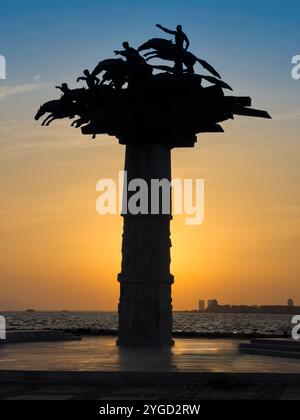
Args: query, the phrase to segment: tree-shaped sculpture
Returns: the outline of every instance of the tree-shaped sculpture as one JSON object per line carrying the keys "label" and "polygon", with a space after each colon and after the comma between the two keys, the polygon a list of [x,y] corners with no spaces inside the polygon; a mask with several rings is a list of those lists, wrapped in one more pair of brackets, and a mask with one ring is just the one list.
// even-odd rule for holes
{"label": "tree-shaped sculpture", "polygon": [[[251,117],[271,118],[267,112],[251,109],[251,98],[245,97],[225,96],[224,91],[232,89],[212,66],[188,51],[189,42],[180,25],[175,31],[156,25],[162,30],[175,36],[175,42],[159,38],[152,39],[135,49],[124,41],[122,51],[114,51],[121,58],[109,59],[100,62],[92,72],[85,70],[84,75],[77,80],[86,82],[87,88],[72,89],[65,83],[57,88],[62,91],[62,98],[48,102],[41,106],[35,118],[37,120],[49,113],[41,125],[48,125],[56,119],[70,118],[74,120],[71,126],[81,127],[82,133],[88,135],[106,134],[117,137],[120,143],[126,146],[126,159],[125,168],[129,180],[139,178],[145,180],[149,186],[152,179],[164,179],[171,180],[171,149],[178,147],[193,147],[197,140],[197,134],[207,132],[223,132],[220,123],[239,115]],[[171,211],[168,215],[161,213],[155,214],[124,214],[123,257],[122,272],[119,276],[121,287],[121,296],[119,308],[119,345],[172,345],[172,320],[171,287],[174,278],[170,273],[170,222],[172,218]],[[174,62],[173,66],[148,64],[154,58]],[[195,73],[195,67],[199,63],[208,74],[204,75]]]}

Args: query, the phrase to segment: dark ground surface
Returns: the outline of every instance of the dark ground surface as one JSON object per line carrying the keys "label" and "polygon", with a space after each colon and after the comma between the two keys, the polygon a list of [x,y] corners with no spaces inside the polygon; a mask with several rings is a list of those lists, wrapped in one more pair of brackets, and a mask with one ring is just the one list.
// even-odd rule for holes
{"label": "dark ground surface", "polygon": [[160,400],[164,401],[205,400],[300,400],[300,359],[241,354],[238,350],[239,340],[177,339],[175,347],[166,349],[147,348],[125,349],[116,347],[115,337],[86,337],[79,341],[7,344],[0,348],[0,400],[7,400],[131,400]]}
{"label": "dark ground surface", "polygon": [[31,384],[23,385],[4,383],[0,385],[0,396],[1,400],[104,400],[112,401],[114,400],[163,400],[167,401],[194,400],[300,400],[300,385],[258,384],[242,384],[238,385],[222,384],[215,384],[205,385],[201,384],[183,385],[143,385],[62,385],[47,385]]}

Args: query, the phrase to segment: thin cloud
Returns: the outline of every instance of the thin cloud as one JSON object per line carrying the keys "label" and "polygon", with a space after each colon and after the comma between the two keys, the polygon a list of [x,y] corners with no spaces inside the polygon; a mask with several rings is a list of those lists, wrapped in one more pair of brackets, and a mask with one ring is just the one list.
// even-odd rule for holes
{"label": "thin cloud", "polygon": [[29,83],[27,84],[20,84],[16,85],[4,86],[0,87],[0,103],[8,97],[15,95],[23,94],[35,91],[43,88],[47,86],[45,84]]}
{"label": "thin cloud", "polygon": [[96,140],[91,140],[89,136],[83,136],[79,130],[69,126],[65,122],[59,121],[54,122],[51,127],[41,127],[39,122],[34,121],[32,116],[32,120],[16,119],[5,121],[0,121],[0,159],[7,159],[7,153],[18,152],[26,153],[37,152],[44,150],[59,150],[59,151],[76,149],[77,148],[87,148],[103,146],[104,147],[110,147],[116,144],[116,140],[114,138],[102,135],[99,135]]}
{"label": "thin cloud", "polygon": [[288,205],[284,206],[273,206],[265,208],[269,211],[279,216],[288,217],[294,217],[298,218],[300,215],[300,206],[298,205]]}
{"label": "thin cloud", "polygon": [[300,109],[296,109],[298,110],[288,112],[286,113],[278,114],[273,116],[273,119],[279,121],[295,121],[300,120]]}

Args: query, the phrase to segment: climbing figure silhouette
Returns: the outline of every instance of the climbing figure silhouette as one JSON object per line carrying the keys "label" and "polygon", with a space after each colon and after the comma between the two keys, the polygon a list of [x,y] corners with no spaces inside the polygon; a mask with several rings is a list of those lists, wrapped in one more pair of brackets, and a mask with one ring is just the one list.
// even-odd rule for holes
{"label": "climbing figure silhouette", "polygon": [[89,72],[91,71],[87,70],[84,70],[83,74],[85,75],[83,76],[78,78],[77,81],[77,82],[81,81],[85,81],[89,89],[93,89],[99,85],[100,83],[100,79],[94,75]]}
{"label": "climbing figure silhouette", "polygon": [[178,25],[175,31],[162,26],[163,25],[157,24],[156,26],[163,31],[167,33],[175,36],[175,41],[177,52],[175,62],[175,73],[182,74],[183,72],[184,59],[183,58],[183,53],[187,51],[190,45],[190,42],[186,34],[184,33],[181,25]]}
{"label": "climbing figure silhouette", "polygon": [[[169,34],[174,35],[175,35],[175,40],[176,46],[179,51],[184,50],[188,50],[189,46],[190,46],[190,42],[186,34],[183,32],[182,25],[178,25],[175,31],[170,29],[166,28],[159,24],[156,25],[156,26],[163,31]],[[185,43],[185,47],[184,45]]]}
{"label": "climbing figure silhouette", "polygon": [[119,55],[125,58],[129,63],[129,64],[136,65],[141,64],[145,64],[145,60],[144,59],[139,53],[139,51],[134,48],[130,46],[128,42],[124,42],[122,45],[124,48],[123,52],[118,50],[114,51],[115,55]]}
{"label": "climbing figure silhouette", "polygon": [[71,91],[67,83],[64,83],[60,86],[56,86],[56,89],[60,90],[64,95],[68,94]]}
{"label": "climbing figure silhouette", "polygon": [[123,57],[126,59],[128,66],[129,78],[129,82],[130,86],[133,82],[139,82],[149,78],[152,74],[152,66],[148,65],[144,57],[140,55],[140,51],[130,46],[128,42],[123,42],[124,51],[114,51],[115,54]]}

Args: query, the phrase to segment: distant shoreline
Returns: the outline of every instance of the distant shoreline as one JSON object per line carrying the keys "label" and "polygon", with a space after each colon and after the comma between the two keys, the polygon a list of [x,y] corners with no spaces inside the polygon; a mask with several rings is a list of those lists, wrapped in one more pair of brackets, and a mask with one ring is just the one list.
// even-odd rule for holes
{"label": "distant shoreline", "polygon": [[[234,315],[238,314],[241,315],[300,315],[300,307],[296,307],[290,308],[285,306],[271,307],[266,306],[266,307],[248,307],[253,309],[244,310],[246,309],[238,309],[238,307],[232,307],[233,309],[228,309],[221,307],[205,310],[204,311],[192,310],[173,311],[174,314],[192,314],[209,315],[213,314]],[[36,309],[26,310],[0,310],[0,314],[14,314],[18,313],[22,314],[27,313],[31,314],[48,313],[59,313],[63,314],[82,313],[108,313],[115,314],[119,313],[115,310],[48,310],[40,310]]]}

